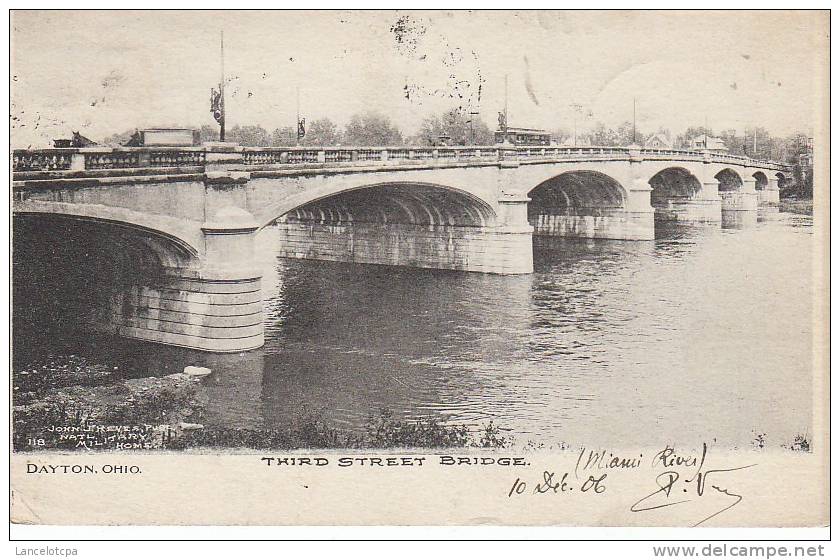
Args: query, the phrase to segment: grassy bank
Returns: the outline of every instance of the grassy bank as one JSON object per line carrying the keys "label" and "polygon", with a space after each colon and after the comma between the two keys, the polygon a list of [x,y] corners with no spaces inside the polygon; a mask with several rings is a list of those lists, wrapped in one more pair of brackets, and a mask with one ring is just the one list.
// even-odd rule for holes
{"label": "grassy bank", "polygon": [[813,199],[781,199],[779,206],[780,211],[797,214],[809,215],[813,215]]}
{"label": "grassy bank", "polygon": [[409,421],[401,420],[386,410],[370,417],[366,426],[358,430],[335,427],[317,412],[302,408],[285,426],[269,429],[222,428],[206,427],[201,424],[208,400],[201,381],[181,373],[162,377],[137,377],[134,372],[122,372],[108,365],[92,363],[79,356],[51,356],[39,363],[32,363],[13,373],[13,439],[15,451],[28,451],[40,449],[95,450],[234,448],[277,450],[310,449],[428,448],[505,447],[512,443],[492,421],[476,431],[464,425],[445,425],[433,419]]}

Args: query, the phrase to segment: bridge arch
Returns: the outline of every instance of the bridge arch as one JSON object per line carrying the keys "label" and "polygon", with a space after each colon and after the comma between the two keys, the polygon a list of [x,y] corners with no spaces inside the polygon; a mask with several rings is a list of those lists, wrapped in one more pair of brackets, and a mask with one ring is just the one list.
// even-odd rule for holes
{"label": "bridge arch", "polygon": [[640,236],[628,215],[627,206],[628,193],[624,186],[613,177],[599,171],[575,169],[567,171],[543,181],[528,192],[528,221],[534,228],[534,236],[586,237],[591,238],[622,239],[645,238]]}
{"label": "bridge arch", "polygon": [[752,174],[752,176],[755,180],[755,190],[760,191],[764,190],[768,187],[769,181],[767,175],[762,171],[757,171]]}
{"label": "bridge arch", "polygon": [[[354,221],[373,220],[397,223],[401,220],[424,225],[446,225],[491,226],[495,224],[496,213],[491,203],[464,188],[442,183],[423,181],[393,181],[371,182],[361,181],[355,184],[351,182],[345,183],[336,188],[334,183],[317,186],[283,197],[282,201],[267,206],[254,212],[261,229],[281,218],[295,213],[306,214],[325,212],[325,219],[332,215],[332,221],[339,221],[342,216],[346,219],[348,212],[354,213]],[[377,207],[385,205],[385,212],[378,212]]]}
{"label": "bridge arch", "polygon": [[[259,220],[263,223],[268,222],[279,237],[280,255],[293,258],[505,273],[531,272],[532,267],[530,252],[530,232],[504,236],[496,231],[497,214],[493,206],[472,193],[445,185],[422,182],[382,182],[300,197],[274,208]],[[517,254],[527,245],[529,255],[524,259]],[[511,250],[510,243],[522,248]]]}
{"label": "bridge arch", "polygon": [[[199,254],[197,236],[182,224],[171,224],[165,219],[151,224],[148,216],[128,218],[134,221],[126,221],[124,214],[105,207],[90,209],[75,204],[71,211],[62,211],[52,208],[48,210],[37,207],[15,211],[15,218],[24,231],[41,236],[44,243],[55,243],[71,240],[75,244],[83,246],[97,240],[105,240],[112,251],[128,253],[138,263],[162,268],[183,270],[197,267]],[[30,224],[37,224],[40,232],[32,232],[26,227]],[[100,257],[105,255],[95,253]]]}
{"label": "bridge arch", "polygon": [[598,215],[610,209],[625,208],[627,194],[625,189],[618,180],[602,172],[589,170],[569,170],[542,182],[528,192],[531,202],[529,206],[529,216],[537,213],[543,209],[550,209],[564,214],[585,215]]}
{"label": "bridge arch", "polygon": [[263,228],[278,219],[317,222],[327,226],[354,223],[398,224],[428,226],[488,227],[495,225],[496,213],[490,205],[471,193],[445,185],[417,182],[385,182],[354,187],[302,200],[291,200],[273,208],[260,219]]}
{"label": "bridge arch", "polygon": [[[77,336],[78,332],[91,330],[116,334],[123,324],[133,320],[132,326],[149,325],[136,317],[138,308],[160,307],[149,299],[150,291],[166,284],[171,275],[198,269],[199,259],[195,247],[172,234],[123,222],[62,213],[16,212],[14,216],[13,241],[15,259],[13,285],[16,303],[15,312],[16,326],[25,332],[42,333],[52,336]],[[146,311],[149,316],[162,313],[156,309]]]}
{"label": "bridge arch", "polygon": [[718,180],[719,184],[718,188],[719,192],[727,192],[740,191],[743,187],[744,183],[739,173],[731,168],[722,168],[714,177]]}
{"label": "bridge arch", "polygon": [[702,185],[699,179],[688,169],[681,167],[668,167],[656,173],[648,182],[652,188],[651,195],[651,204],[655,210],[661,210],[668,207],[674,202],[689,200],[695,198],[702,189]]}
{"label": "bridge arch", "polygon": [[775,176],[776,176],[778,186],[780,189],[788,184],[788,179],[786,175],[785,174],[781,172],[777,172]]}

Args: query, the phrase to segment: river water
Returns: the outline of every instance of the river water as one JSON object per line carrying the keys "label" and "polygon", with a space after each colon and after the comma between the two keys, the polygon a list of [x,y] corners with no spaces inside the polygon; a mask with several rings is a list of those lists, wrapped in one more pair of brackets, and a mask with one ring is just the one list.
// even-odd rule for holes
{"label": "river water", "polygon": [[215,374],[205,382],[211,398],[204,424],[211,426],[270,428],[289,422],[303,409],[319,413],[334,426],[363,429],[369,418],[386,410],[403,419],[429,419],[478,427],[492,420],[519,444],[640,446],[707,441],[733,447],[750,446],[763,438],[767,446],[790,444],[796,434],[812,435],[812,256],[814,240],[811,217],[781,213],[748,228],[657,224],[657,240],[646,242],[557,239],[537,243],[534,274],[509,276],[285,259],[275,256],[279,235],[269,227],[260,234],[258,255],[265,271],[266,345],[261,350],[238,355],[213,355],[122,340],[103,340],[68,332],[47,338],[15,337],[15,362],[48,352],[73,351],[142,375],[166,375],[191,364],[211,366]]}

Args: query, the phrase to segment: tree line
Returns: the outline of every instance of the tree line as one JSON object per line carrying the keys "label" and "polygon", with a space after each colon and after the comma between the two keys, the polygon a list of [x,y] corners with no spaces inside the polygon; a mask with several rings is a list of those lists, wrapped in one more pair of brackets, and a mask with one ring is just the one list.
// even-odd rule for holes
{"label": "tree line", "polygon": [[[432,146],[444,144],[453,145],[486,145],[494,143],[494,136],[487,124],[477,115],[455,110],[425,118],[416,134],[406,136],[388,116],[372,111],[354,115],[344,128],[340,127],[329,118],[320,118],[305,124],[305,134],[298,144],[305,146],[384,146],[423,145]],[[294,126],[280,127],[270,131],[260,125],[236,125],[226,130],[225,140],[252,147],[276,147],[296,145],[296,130]],[[219,141],[219,127],[214,125],[204,125],[199,129],[200,141]],[[122,145],[134,134],[135,129],[105,137],[101,143],[112,145]]]}

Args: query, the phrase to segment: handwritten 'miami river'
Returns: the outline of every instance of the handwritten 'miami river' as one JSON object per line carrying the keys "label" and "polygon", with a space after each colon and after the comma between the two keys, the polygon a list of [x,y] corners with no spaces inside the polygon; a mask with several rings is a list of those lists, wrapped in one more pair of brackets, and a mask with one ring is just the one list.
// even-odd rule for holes
{"label": "handwritten 'miami river'", "polygon": [[[730,446],[748,446],[760,440],[772,445],[790,443],[797,434],[812,436],[813,235],[810,217],[782,213],[747,229],[657,224],[657,240],[646,242],[559,239],[537,243],[534,274],[510,276],[284,259],[275,256],[279,238],[271,227],[260,233],[258,254],[264,269],[266,344],[261,350],[238,355],[211,355],[126,341],[114,345],[74,336],[71,350],[148,375],[166,375],[191,364],[211,366],[215,375],[205,381],[210,397],[205,426],[277,428],[306,410],[320,413],[335,426],[359,429],[385,409],[404,419],[429,419],[478,427],[492,420],[518,443],[540,445],[660,445],[665,443],[707,441]],[[67,349],[68,340],[55,340],[39,351],[62,345]]]}

